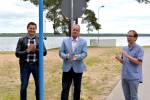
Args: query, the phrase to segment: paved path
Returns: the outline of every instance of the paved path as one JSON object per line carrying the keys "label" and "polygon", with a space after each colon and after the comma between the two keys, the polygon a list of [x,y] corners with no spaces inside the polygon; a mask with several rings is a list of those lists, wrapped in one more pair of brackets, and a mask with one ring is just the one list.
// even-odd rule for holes
{"label": "paved path", "polygon": [[[143,83],[139,85],[139,100],[150,100],[150,48],[146,48],[145,50],[144,48],[144,54],[143,69]],[[121,86],[121,82],[119,80],[119,82],[113,90],[111,94],[110,94],[106,100],[124,100],[124,98]]]}

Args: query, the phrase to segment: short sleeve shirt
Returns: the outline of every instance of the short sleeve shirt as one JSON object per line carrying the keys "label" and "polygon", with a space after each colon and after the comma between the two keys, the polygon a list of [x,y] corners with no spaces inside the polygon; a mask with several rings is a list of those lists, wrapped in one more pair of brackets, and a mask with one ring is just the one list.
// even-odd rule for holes
{"label": "short sleeve shirt", "polygon": [[[122,73],[122,79],[135,80],[140,80],[138,81],[143,82],[142,73],[142,64],[136,64],[130,61],[129,60],[129,59],[123,56],[122,57],[123,62]],[[142,47],[136,44],[133,45],[133,46],[129,48],[129,46],[124,47],[123,50],[125,51],[131,56],[138,59],[138,60],[143,61],[144,53],[144,51]]]}

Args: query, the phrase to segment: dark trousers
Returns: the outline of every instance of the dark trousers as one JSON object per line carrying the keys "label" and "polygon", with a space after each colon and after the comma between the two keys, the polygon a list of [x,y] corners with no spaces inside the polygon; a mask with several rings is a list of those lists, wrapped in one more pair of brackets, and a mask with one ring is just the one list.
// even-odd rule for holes
{"label": "dark trousers", "polygon": [[38,64],[34,63],[30,64],[29,63],[25,63],[23,64],[25,65],[21,66],[20,71],[21,84],[20,95],[20,100],[27,100],[27,90],[30,74],[32,73],[35,83],[35,85],[36,89],[35,87],[36,100],[39,100],[39,89],[38,74]]}
{"label": "dark trousers", "polygon": [[61,100],[68,100],[69,92],[72,81],[73,81],[74,89],[74,93],[73,95],[74,97],[73,96],[74,100],[80,100],[80,95],[81,87],[82,73],[75,73],[72,68],[69,72],[63,72],[62,79],[62,89],[61,96]]}

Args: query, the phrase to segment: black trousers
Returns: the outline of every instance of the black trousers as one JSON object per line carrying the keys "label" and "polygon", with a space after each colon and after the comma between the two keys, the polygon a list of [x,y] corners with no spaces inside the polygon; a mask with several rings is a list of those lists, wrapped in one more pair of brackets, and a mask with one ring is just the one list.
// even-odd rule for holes
{"label": "black trousers", "polygon": [[82,73],[75,73],[71,67],[71,70],[68,72],[63,72],[62,79],[62,89],[61,96],[61,100],[68,100],[69,92],[72,81],[73,81],[74,89],[74,95],[73,93],[74,98],[73,96],[74,100],[80,100],[80,95],[81,87]]}

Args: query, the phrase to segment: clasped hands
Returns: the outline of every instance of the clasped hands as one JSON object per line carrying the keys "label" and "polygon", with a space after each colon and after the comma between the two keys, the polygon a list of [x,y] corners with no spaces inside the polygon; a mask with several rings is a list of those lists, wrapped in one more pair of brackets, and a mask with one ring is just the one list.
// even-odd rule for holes
{"label": "clasped hands", "polygon": [[32,53],[36,52],[36,45],[32,44],[30,44],[27,49],[26,48],[27,53],[31,53],[32,51]]}
{"label": "clasped hands", "polygon": [[[126,51],[122,50],[122,54],[121,52],[122,56],[129,58],[128,57],[130,56]],[[120,59],[120,57],[118,56],[114,57],[117,59]]]}
{"label": "clasped hands", "polygon": [[[74,55],[72,59],[70,60],[73,61],[74,61],[78,59],[78,55]],[[68,53],[67,55],[66,53],[66,58],[69,59],[70,59],[70,53]]]}

